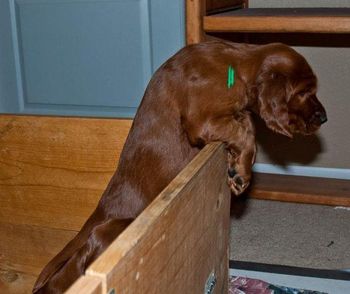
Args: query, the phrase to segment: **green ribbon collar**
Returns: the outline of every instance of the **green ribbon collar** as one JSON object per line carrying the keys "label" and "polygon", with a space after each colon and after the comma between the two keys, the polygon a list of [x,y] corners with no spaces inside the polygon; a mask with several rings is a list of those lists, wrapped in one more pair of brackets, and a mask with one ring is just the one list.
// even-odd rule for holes
{"label": "green ribbon collar", "polygon": [[228,74],[227,83],[227,87],[230,88],[234,86],[235,80],[235,72],[234,68],[230,65],[228,68]]}

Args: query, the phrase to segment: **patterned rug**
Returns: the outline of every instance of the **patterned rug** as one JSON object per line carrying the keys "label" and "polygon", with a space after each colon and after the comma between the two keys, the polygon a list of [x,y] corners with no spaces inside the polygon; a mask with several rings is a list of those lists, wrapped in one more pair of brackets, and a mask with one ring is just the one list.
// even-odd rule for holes
{"label": "patterned rug", "polygon": [[296,289],[282,286],[274,285],[268,283],[261,280],[248,278],[244,277],[235,277],[231,276],[229,280],[229,294],[327,294],[327,293],[309,290],[301,289]]}

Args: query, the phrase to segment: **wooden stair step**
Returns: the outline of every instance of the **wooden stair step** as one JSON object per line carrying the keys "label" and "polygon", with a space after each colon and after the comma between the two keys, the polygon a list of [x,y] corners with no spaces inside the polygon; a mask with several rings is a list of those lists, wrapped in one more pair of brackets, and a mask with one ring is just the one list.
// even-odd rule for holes
{"label": "wooden stair step", "polygon": [[317,33],[350,33],[350,8],[245,8],[243,9],[238,9],[206,16],[204,16],[203,23],[204,31],[209,32],[281,32],[285,33],[292,32]]}
{"label": "wooden stair step", "polygon": [[322,178],[299,176],[280,175],[276,174],[255,173],[251,190],[249,194],[252,198],[270,200],[274,200],[290,202],[327,205],[342,206],[350,207],[350,181],[346,180],[326,178]]}

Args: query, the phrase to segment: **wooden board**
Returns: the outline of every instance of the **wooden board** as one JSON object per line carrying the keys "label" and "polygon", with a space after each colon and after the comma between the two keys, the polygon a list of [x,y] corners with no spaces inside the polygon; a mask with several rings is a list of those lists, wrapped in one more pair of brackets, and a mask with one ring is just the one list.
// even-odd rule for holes
{"label": "wooden board", "polygon": [[102,294],[102,282],[100,278],[91,276],[82,276],[75,282],[73,286],[68,289],[65,293],[66,294],[75,294],[79,293],[90,294]]}
{"label": "wooden board", "polygon": [[19,225],[0,222],[0,255],[1,253],[0,266],[3,269],[8,269],[30,273],[34,274],[38,274],[42,268],[58,251],[62,249],[64,245],[76,235],[76,231],[61,230],[28,225]]}
{"label": "wooden board", "polygon": [[158,196],[142,213],[87,270],[87,275],[100,277],[103,281],[103,293],[112,289],[117,293],[203,293],[207,279],[212,272],[216,274],[217,282],[213,293],[227,293],[228,253],[230,193],[226,183],[226,158],[224,149],[222,145],[215,143],[205,147],[199,154]]}
{"label": "wooden board", "polygon": [[250,194],[254,198],[258,199],[273,200],[302,203],[341,206],[350,206],[350,181],[337,179],[294,176],[270,174],[254,173],[254,180]]}
{"label": "wooden board", "polygon": [[1,115],[0,121],[0,221],[17,224],[26,224],[71,230],[78,230],[95,207],[112,174],[115,170],[119,156],[132,122],[128,120],[80,118]]}
{"label": "wooden board", "polygon": [[248,8],[246,9],[240,9],[208,16],[204,16],[203,25],[204,31],[209,32],[294,32],[317,33],[350,33],[350,8]]}
{"label": "wooden board", "polygon": [[39,273],[45,264],[62,249],[67,242],[72,239],[95,207],[100,197],[116,167],[120,153],[131,125],[131,120],[29,116],[0,115],[0,278],[0,293],[29,293]]}
{"label": "wooden board", "polygon": [[186,3],[186,44],[188,45],[198,43],[204,40],[205,36],[204,37],[203,24],[203,16],[205,15],[206,7],[206,1],[187,0]]}
{"label": "wooden board", "polygon": [[186,0],[186,44],[193,44],[198,43],[207,39],[204,32],[203,27],[203,18],[206,14],[213,13],[219,11],[226,10],[233,7],[248,7],[248,0],[224,0],[226,1],[218,0]]}
{"label": "wooden board", "polygon": [[0,293],[28,293],[35,281],[37,276],[48,261],[62,249],[64,245],[76,235],[76,231],[72,231],[48,228],[37,226],[18,224],[13,224],[0,222]]}
{"label": "wooden board", "polygon": [[0,267],[0,293],[4,293],[8,294],[12,293],[17,294],[26,294],[30,293],[37,276],[19,271],[10,270],[8,269],[4,269]]}

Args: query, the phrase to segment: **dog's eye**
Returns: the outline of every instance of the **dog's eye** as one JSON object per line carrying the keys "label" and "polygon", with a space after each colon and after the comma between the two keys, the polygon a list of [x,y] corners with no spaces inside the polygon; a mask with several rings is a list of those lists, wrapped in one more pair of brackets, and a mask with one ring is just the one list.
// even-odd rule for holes
{"label": "dog's eye", "polygon": [[271,73],[270,74],[270,78],[275,80],[277,79],[281,79],[286,77],[282,74],[278,72],[273,72]]}
{"label": "dog's eye", "polygon": [[298,95],[303,96],[307,95],[309,91],[305,90],[301,90],[303,91],[298,92]]}

